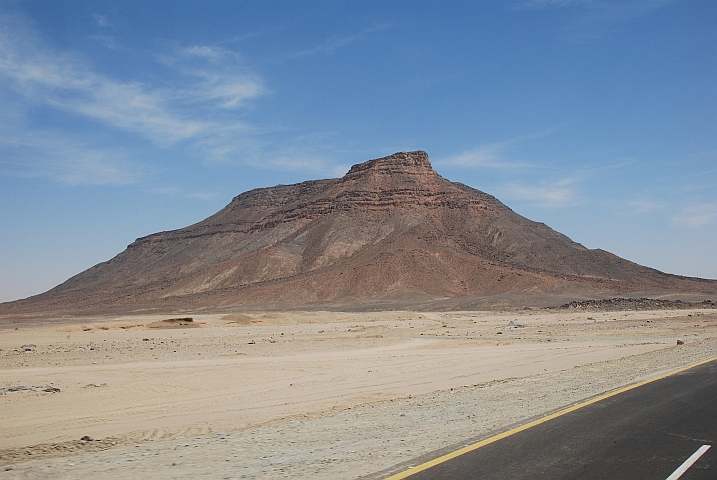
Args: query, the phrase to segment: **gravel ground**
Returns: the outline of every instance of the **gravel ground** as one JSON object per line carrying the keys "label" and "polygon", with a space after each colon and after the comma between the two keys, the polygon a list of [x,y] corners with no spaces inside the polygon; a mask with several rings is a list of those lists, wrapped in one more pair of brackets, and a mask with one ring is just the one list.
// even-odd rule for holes
{"label": "gravel ground", "polygon": [[366,405],[309,416],[287,419],[229,434],[223,433],[182,440],[150,442],[69,456],[34,460],[0,467],[0,479],[29,478],[74,478],[107,476],[114,479],[135,478],[238,478],[254,479],[277,478],[347,479],[360,477],[382,478],[404,462],[507,429],[511,426],[602,393],[717,355],[717,338],[707,338],[662,350],[612,361],[589,364],[559,372],[494,382]]}

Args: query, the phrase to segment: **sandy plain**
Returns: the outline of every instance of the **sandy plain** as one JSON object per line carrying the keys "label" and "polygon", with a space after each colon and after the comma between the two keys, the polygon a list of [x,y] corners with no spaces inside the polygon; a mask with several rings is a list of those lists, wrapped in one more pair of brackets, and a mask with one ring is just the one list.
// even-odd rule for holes
{"label": "sandy plain", "polygon": [[709,310],[590,312],[529,310],[504,312],[395,312],[361,313],[310,312],[197,315],[184,324],[162,322],[171,316],[104,317],[1,324],[0,338],[0,478],[71,478],[109,474],[114,478],[330,478],[382,477],[398,464],[492,432],[618,387],[717,355],[717,311]]}

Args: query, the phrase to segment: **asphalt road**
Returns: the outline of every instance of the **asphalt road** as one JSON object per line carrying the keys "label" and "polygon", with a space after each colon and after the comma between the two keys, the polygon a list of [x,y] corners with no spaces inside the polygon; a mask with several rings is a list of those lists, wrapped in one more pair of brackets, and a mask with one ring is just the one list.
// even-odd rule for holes
{"label": "asphalt road", "polygon": [[409,480],[444,479],[658,479],[664,480],[704,444],[712,446],[681,476],[680,480],[717,479],[717,360],[613,396],[502,439],[410,476]]}

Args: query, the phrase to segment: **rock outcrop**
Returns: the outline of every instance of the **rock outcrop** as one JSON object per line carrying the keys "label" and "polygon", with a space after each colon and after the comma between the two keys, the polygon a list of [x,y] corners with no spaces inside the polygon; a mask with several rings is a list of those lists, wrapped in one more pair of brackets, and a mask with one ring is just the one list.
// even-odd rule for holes
{"label": "rock outcrop", "polygon": [[375,301],[404,303],[491,296],[552,294],[644,291],[717,293],[717,282],[669,275],[628,261],[602,250],[590,250],[546,226],[520,216],[489,194],[446,180],[434,171],[425,151],[399,153],[353,166],[344,177],[257,189],[236,196],[227,207],[201,222],[182,229],[154,234],[136,240],[122,253],[75,276],[42,295],[0,305],[0,313],[39,311],[108,311],[190,309],[269,304],[287,307],[340,304],[349,305]]}

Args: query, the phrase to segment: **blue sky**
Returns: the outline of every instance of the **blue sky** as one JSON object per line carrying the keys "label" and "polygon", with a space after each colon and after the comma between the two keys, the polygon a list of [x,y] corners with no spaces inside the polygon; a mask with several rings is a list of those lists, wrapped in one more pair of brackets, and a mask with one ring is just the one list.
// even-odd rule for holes
{"label": "blue sky", "polygon": [[192,224],[224,207],[234,196],[249,189],[343,175],[352,164],[400,151],[425,149],[439,174],[495,195],[520,214],[545,223],[590,248],[602,248],[639,263],[677,274],[717,278],[717,1],[673,1],[521,0],[497,2],[371,2],[47,1],[3,1],[0,5],[0,302],[43,292],[82,270],[116,255],[137,237]]}

